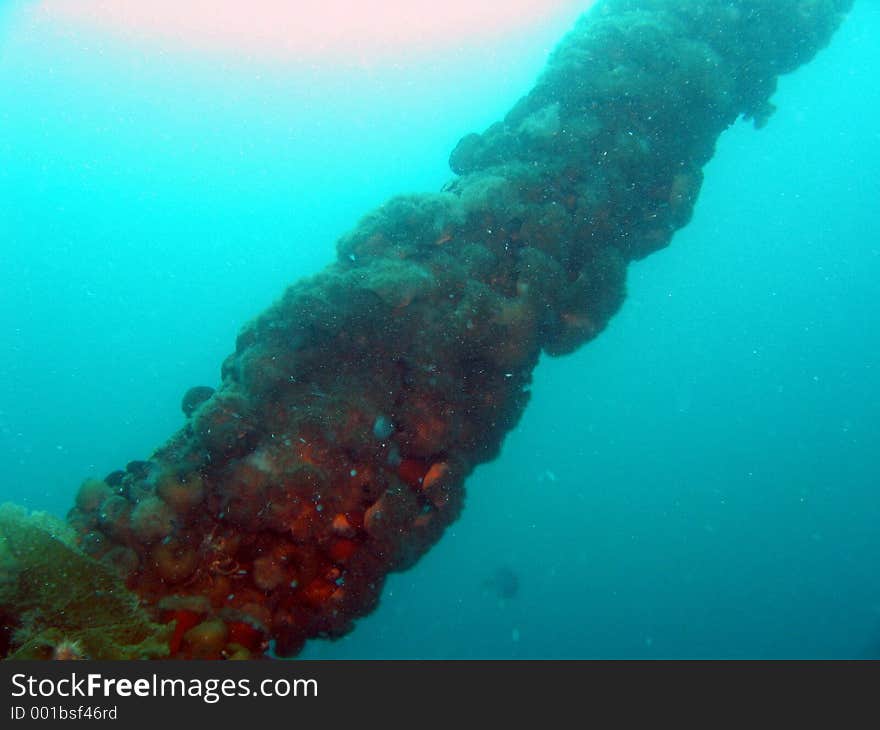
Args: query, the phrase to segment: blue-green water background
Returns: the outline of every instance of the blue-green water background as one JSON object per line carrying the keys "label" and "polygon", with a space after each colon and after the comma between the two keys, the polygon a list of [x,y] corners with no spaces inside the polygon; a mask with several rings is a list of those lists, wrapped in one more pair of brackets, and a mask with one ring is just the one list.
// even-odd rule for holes
{"label": "blue-green water background", "polygon": [[[631,267],[628,300],[603,336],[571,357],[543,361],[535,374],[532,404],[498,460],[476,471],[463,517],[413,570],[389,578],[380,608],[339,643],[312,642],[304,657],[843,657],[880,655],[880,507],[877,458],[880,451],[880,333],[878,315],[880,179],[880,7],[872,0],[861,0],[829,49],[779,85],[779,112],[761,133],[741,123],[722,138],[691,224],[663,251]],[[499,118],[533,82],[550,49],[578,13],[561,13],[527,33],[370,70],[243,61],[211,55],[160,53],[83,31],[35,31],[20,22],[19,7],[7,2],[0,16],[0,497],[63,515],[82,476],[102,475],[148,453],[182,424],[179,397],[191,384],[214,384],[239,327],[275,299],[285,285],[331,261],[335,239],[394,192],[436,190],[448,179],[447,156],[459,137]],[[503,601],[483,584],[502,565],[514,569],[521,581],[518,596]]]}

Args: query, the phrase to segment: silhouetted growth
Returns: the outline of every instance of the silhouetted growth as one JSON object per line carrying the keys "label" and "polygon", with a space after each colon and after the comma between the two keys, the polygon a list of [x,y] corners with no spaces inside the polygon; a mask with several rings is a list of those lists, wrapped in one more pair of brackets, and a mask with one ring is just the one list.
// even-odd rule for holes
{"label": "silhouetted growth", "polygon": [[206,386],[194,386],[187,391],[184,395],[181,402],[181,409],[186,417],[190,417],[195,411],[199,407],[209,399],[215,392],[213,388]]}

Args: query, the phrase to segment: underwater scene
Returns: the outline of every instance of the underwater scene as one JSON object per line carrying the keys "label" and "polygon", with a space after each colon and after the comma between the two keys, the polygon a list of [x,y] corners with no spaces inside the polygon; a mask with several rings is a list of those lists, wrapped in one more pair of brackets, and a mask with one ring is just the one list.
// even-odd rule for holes
{"label": "underwater scene", "polygon": [[604,659],[880,658],[880,331],[878,202],[880,198],[880,5],[872,0],[511,0],[507,2],[326,2],[176,3],[169,0],[5,0],[0,7],[0,440],[0,658]]}

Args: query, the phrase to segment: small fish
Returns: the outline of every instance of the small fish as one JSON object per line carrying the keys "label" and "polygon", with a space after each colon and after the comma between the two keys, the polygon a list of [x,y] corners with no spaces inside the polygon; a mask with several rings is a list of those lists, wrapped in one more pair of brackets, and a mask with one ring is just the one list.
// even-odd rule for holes
{"label": "small fish", "polygon": [[488,592],[492,593],[502,600],[510,600],[518,595],[520,584],[519,577],[513,570],[506,566],[502,566],[495,570],[492,575],[486,578],[483,582],[483,588]]}

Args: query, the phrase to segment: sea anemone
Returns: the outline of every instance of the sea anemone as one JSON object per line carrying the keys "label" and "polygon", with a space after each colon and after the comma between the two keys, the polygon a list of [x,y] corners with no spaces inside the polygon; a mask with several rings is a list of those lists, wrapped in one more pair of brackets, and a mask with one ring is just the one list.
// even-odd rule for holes
{"label": "sea anemone", "polygon": [[169,535],[173,526],[173,512],[159,497],[148,497],[139,503],[131,515],[131,527],[137,538],[144,543],[154,542]]}
{"label": "sea anemone", "polygon": [[181,402],[181,408],[185,416],[189,418],[195,411],[198,408],[214,394],[214,389],[207,386],[195,386],[186,391]]}
{"label": "sea anemone", "polygon": [[76,640],[63,639],[52,648],[52,660],[84,660],[88,658],[80,642]]}

